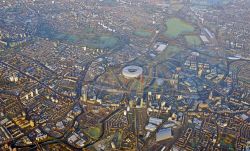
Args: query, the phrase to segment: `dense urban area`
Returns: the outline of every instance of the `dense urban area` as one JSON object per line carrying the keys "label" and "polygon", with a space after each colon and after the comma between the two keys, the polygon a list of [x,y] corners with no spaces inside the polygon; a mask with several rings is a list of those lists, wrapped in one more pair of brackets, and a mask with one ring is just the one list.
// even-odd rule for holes
{"label": "dense urban area", "polygon": [[250,0],[244,0],[0,0],[0,151],[11,151],[117,151],[121,150],[132,151],[250,151],[250,8]]}

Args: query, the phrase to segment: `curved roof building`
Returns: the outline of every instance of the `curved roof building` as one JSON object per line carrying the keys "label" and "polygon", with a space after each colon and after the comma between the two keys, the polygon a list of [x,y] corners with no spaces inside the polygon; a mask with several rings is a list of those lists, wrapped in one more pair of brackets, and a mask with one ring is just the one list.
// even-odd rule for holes
{"label": "curved roof building", "polygon": [[125,66],[127,67],[123,68],[122,73],[123,76],[128,79],[135,78],[137,78],[142,75],[143,71],[142,67],[137,66],[133,65],[129,66]]}

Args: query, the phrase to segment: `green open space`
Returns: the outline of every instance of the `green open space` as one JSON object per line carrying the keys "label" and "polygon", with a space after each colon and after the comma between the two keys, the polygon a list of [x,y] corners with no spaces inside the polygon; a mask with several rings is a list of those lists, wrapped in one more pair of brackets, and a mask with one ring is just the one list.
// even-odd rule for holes
{"label": "green open space", "polygon": [[89,135],[91,138],[95,139],[98,139],[100,137],[101,133],[101,128],[97,127],[92,127],[88,128],[86,132],[88,136]]}
{"label": "green open space", "polygon": [[130,87],[131,91],[132,90],[140,91],[143,86],[140,80],[138,79],[139,80],[134,80]]}
{"label": "green open space", "polygon": [[185,36],[185,39],[189,47],[190,46],[197,46],[201,45],[201,40],[198,36],[192,35],[189,35]]}
{"label": "green open space", "polygon": [[111,5],[111,6],[115,4],[117,4],[117,0],[103,0],[102,3],[104,4]]}
{"label": "green open space", "polygon": [[220,6],[225,5],[231,2],[233,0],[192,0],[191,3],[191,4],[195,5],[199,5],[212,6]]}
{"label": "green open space", "polygon": [[104,35],[100,36],[92,37],[92,38],[87,40],[87,45],[94,48],[108,48],[112,49],[113,48],[119,43],[119,39],[118,38],[111,35]]}
{"label": "green open space", "polygon": [[134,33],[136,36],[143,37],[150,37],[152,33],[144,29],[139,29],[134,32]]}
{"label": "green open space", "polygon": [[234,151],[235,150],[232,144],[225,141],[225,139],[221,138],[220,143],[223,147],[227,148],[228,151]]}
{"label": "green open space", "polygon": [[195,30],[193,26],[186,22],[178,18],[173,18],[169,19],[166,23],[167,29],[165,33],[166,36],[170,38],[177,38],[179,35],[192,32]]}
{"label": "green open space", "polygon": [[52,28],[49,24],[45,23],[41,23],[37,31],[37,36],[40,37],[44,38],[48,38],[52,40],[65,41],[71,43],[81,43],[87,46],[92,48],[109,49],[114,49],[122,46],[126,43],[124,39],[118,37],[110,33],[105,33],[107,34],[101,33],[95,33],[91,28],[87,28],[82,31],[81,33],[77,34],[72,34],[68,33],[60,32]]}
{"label": "green open space", "polygon": [[122,141],[122,138],[123,132],[118,132],[117,144],[121,145]]}
{"label": "green open space", "polygon": [[182,51],[182,50],[181,48],[176,46],[170,45],[170,47],[169,45],[167,49],[166,49],[157,56],[155,60],[158,62],[162,62],[165,61],[173,56],[178,53]]}
{"label": "green open space", "polygon": [[184,5],[183,3],[175,0],[170,0],[170,7],[171,5],[170,9],[176,11],[178,11],[182,9]]}

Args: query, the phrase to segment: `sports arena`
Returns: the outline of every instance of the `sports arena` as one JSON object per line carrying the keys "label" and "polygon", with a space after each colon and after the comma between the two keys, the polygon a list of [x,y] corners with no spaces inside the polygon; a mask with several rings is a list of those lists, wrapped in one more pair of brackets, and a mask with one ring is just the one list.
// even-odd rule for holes
{"label": "sports arena", "polygon": [[143,72],[143,71],[142,67],[137,66],[133,65],[129,66],[127,66],[123,68],[122,73],[123,76],[128,79],[137,78],[141,76]]}

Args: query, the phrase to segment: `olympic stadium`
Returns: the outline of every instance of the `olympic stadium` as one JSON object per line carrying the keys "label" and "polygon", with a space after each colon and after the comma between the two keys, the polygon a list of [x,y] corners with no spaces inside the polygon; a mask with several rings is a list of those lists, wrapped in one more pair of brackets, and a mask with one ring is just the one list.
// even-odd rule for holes
{"label": "olympic stadium", "polygon": [[131,66],[127,66],[123,68],[122,73],[122,74],[126,79],[130,79],[137,78],[141,76],[143,72],[143,68],[138,66],[132,65]]}

